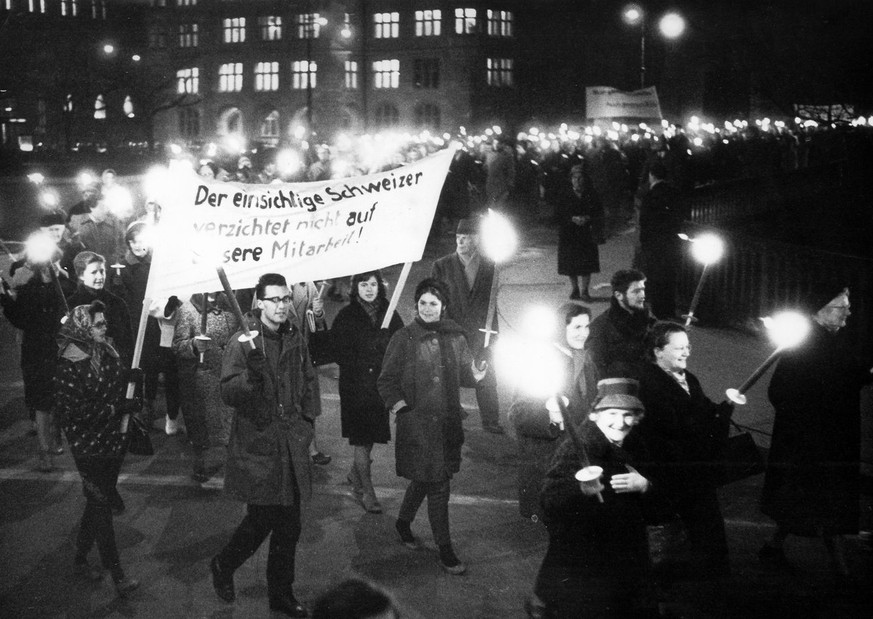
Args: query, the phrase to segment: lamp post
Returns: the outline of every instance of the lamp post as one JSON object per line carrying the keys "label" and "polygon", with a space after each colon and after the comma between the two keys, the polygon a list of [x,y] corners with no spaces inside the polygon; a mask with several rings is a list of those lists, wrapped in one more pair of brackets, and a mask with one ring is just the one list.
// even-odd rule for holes
{"label": "lamp post", "polygon": [[[640,32],[640,90],[646,87],[646,52],[647,14],[641,5],[633,3],[625,6],[622,12],[622,17],[625,23],[632,26],[639,26]],[[662,16],[658,23],[658,29],[662,36],[668,39],[674,39],[680,37],[685,31],[685,20],[681,15],[675,12],[668,12]]]}

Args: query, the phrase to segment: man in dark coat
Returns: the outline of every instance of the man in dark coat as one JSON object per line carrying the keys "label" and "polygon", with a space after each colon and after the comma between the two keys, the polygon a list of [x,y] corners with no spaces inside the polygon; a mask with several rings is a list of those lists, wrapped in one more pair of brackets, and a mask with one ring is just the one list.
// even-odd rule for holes
{"label": "man in dark coat", "polygon": [[761,501],[762,511],[776,521],[777,532],[758,554],[762,561],[784,567],[788,565],[783,549],[784,541],[789,534],[822,537],[838,578],[846,577],[848,570],[842,548],[842,535],[858,533],[859,522],[860,388],[871,381],[870,363],[862,363],[855,358],[841,331],[850,313],[849,290],[841,286],[816,285],[807,300],[807,308],[813,315],[812,331],[802,344],[783,353],[772,376],[768,393],[775,410],[773,433]]}
{"label": "man in dark coat", "polygon": [[648,328],[656,321],[646,306],[646,275],[636,269],[618,270],[613,276],[611,281],[613,296],[609,309],[592,321],[585,349],[590,351],[600,377],[636,377],[644,358],[644,341]]}
{"label": "man in dark coat", "polygon": [[667,171],[662,162],[656,160],[649,169],[650,190],[644,195],[641,205],[639,221],[642,267],[648,275],[648,293],[653,313],[660,319],[672,319],[676,313],[676,295],[681,254],[681,239],[677,236],[681,231],[685,216],[679,192],[667,179]]}
{"label": "man in dark coat", "polygon": [[[445,282],[448,292],[447,317],[461,326],[465,333],[470,350],[476,359],[481,359],[489,353],[484,346],[485,335],[481,330],[486,323],[491,290],[495,275],[495,264],[479,252],[479,232],[478,221],[471,219],[461,219],[456,230],[457,251],[437,259],[432,266],[431,277]],[[476,395],[483,426],[488,433],[503,434],[505,429],[499,424],[499,406],[495,376],[493,370],[489,370],[487,377],[476,385]],[[496,332],[498,328],[496,312],[489,329]]]}
{"label": "man in dark coat", "polygon": [[296,548],[301,530],[301,507],[311,498],[311,463],[307,449],[314,432],[308,420],[314,418],[317,377],[300,331],[289,320],[289,309],[293,299],[284,277],[274,273],[262,275],[256,288],[257,309],[248,318],[248,330],[260,332],[252,343],[239,341],[240,332],[231,339],[223,357],[221,392],[224,402],[235,409],[226,467],[225,490],[231,497],[247,504],[247,514],[228,543],[210,563],[214,587],[218,596],[228,604],[235,599],[233,572],[255,553],[267,536],[271,536],[267,567],[267,583],[270,609],[292,617],[307,617],[307,611],[296,599],[293,593]]}

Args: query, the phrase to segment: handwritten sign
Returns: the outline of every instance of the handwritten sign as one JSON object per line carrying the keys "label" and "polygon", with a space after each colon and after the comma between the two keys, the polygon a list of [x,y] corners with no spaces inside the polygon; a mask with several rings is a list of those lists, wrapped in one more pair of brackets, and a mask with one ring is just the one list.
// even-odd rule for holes
{"label": "handwritten sign", "polygon": [[329,279],[421,259],[438,200],[454,151],[446,150],[406,166],[374,175],[309,183],[257,185],[212,182],[190,173],[177,176],[158,199],[163,209],[153,237],[155,247],[146,296],[153,299],[220,289],[214,266],[223,265],[233,288],[252,288],[260,275],[269,272],[283,273],[291,282]]}
{"label": "handwritten sign", "polygon": [[653,120],[662,118],[658,95],[655,86],[630,92],[626,92],[610,87],[597,86],[595,87],[586,87],[586,116],[591,119],[606,118],[633,118]]}

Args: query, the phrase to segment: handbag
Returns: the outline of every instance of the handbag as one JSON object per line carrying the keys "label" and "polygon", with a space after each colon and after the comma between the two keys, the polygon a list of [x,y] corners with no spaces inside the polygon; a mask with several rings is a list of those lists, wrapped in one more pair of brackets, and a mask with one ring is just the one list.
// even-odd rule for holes
{"label": "handbag", "polygon": [[154,455],[154,449],[150,438],[148,429],[143,421],[138,417],[131,415],[128,422],[127,436],[129,440],[127,452],[135,455],[148,456]]}
{"label": "handbag", "polygon": [[319,331],[313,331],[309,333],[308,344],[308,349],[313,366],[320,366],[330,364],[336,361],[332,343],[332,339],[329,330],[321,330]]}
{"label": "handbag", "polygon": [[739,431],[727,439],[723,451],[721,465],[721,474],[718,485],[721,486],[741,480],[764,472],[765,468],[764,462],[760,452],[751,434],[736,423],[731,419],[732,426]]}

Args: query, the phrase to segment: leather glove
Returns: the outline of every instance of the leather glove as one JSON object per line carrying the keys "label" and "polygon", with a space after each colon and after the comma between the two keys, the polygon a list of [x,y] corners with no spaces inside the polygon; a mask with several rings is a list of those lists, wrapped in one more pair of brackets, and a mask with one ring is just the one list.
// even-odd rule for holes
{"label": "leather glove", "polygon": [[138,385],[142,383],[144,375],[143,369],[139,368],[129,368],[124,370],[122,375],[124,383],[130,383],[132,382]]}
{"label": "leather glove", "polygon": [[169,297],[164,309],[164,317],[168,318],[183,304],[176,295]]}
{"label": "leather glove", "polygon": [[248,375],[250,381],[259,383],[264,381],[264,373],[266,369],[267,359],[262,349],[257,348],[248,350],[246,357],[246,363]]}

